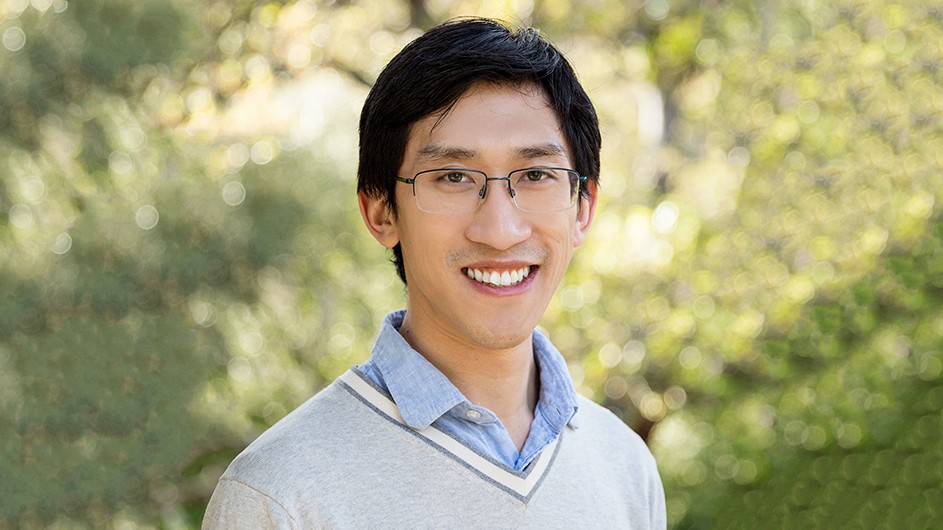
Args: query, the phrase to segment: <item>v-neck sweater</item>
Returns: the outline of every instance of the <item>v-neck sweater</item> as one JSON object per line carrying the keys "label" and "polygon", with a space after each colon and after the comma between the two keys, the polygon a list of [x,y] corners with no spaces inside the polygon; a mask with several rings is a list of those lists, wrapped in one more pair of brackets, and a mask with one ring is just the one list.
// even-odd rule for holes
{"label": "v-neck sweater", "polygon": [[425,528],[607,528],[660,529],[666,527],[664,494],[654,460],[642,440],[609,411],[580,396],[575,420],[523,470],[517,471],[478,453],[433,425],[418,431],[407,426],[390,396],[352,369],[265,432],[234,460],[221,478],[208,507],[202,528],[321,528],[344,529]]}

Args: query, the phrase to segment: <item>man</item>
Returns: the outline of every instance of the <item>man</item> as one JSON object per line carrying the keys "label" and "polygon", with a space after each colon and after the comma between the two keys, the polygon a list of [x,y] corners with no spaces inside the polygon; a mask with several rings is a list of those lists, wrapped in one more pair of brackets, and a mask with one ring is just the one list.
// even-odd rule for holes
{"label": "man", "polygon": [[367,228],[383,246],[392,249],[397,271],[408,287],[407,308],[386,317],[369,361],[352,369],[266,432],[240,455],[223,475],[207,510],[204,528],[664,528],[664,495],[654,461],[641,439],[612,414],[574,393],[562,356],[535,328],[593,219],[599,170],[600,135],[594,109],[562,54],[530,28],[515,33],[490,20],[465,19],[438,26],[409,45],[386,66],[365,102],[360,125],[359,205]]}

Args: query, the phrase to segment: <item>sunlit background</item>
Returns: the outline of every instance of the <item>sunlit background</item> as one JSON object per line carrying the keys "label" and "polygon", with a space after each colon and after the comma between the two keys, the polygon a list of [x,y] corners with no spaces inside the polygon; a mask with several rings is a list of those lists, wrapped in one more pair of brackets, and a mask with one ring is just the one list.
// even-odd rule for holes
{"label": "sunlit background", "polygon": [[608,406],[646,439],[660,463],[671,528],[943,528],[943,88],[943,8],[937,0],[668,1],[664,0],[361,0],[268,2],[184,0],[0,0],[0,528],[196,528],[218,477],[230,460],[257,435],[349,367],[366,359],[382,316],[406,299],[387,256],[361,226],[355,198],[358,114],[366,93],[384,63],[424,29],[457,15],[484,15],[536,26],[567,54],[597,106],[604,131],[601,208],[588,239],[541,324],[564,353],[579,391]]}

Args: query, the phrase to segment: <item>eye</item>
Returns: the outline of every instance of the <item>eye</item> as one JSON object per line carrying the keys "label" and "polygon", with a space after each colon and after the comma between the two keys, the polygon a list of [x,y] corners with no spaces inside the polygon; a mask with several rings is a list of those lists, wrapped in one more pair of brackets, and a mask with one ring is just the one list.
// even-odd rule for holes
{"label": "eye", "polygon": [[523,178],[531,182],[536,182],[552,178],[552,174],[550,171],[541,169],[531,169],[524,172]]}
{"label": "eye", "polygon": [[466,172],[460,171],[444,171],[439,178],[449,183],[467,183],[475,181],[470,174]]}
{"label": "eye", "polygon": [[561,176],[558,171],[548,168],[528,168],[520,171],[515,178],[515,186],[542,186],[549,185],[561,181]]}
{"label": "eye", "polygon": [[420,174],[419,186],[430,186],[442,191],[451,193],[464,191],[476,188],[479,176],[472,171],[461,168],[448,168],[444,169],[430,171]]}

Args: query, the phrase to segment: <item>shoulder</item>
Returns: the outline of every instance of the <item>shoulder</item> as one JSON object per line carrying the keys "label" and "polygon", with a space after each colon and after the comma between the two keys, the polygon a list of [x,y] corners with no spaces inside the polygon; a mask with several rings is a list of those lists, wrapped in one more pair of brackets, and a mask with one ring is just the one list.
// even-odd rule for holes
{"label": "shoulder", "polygon": [[576,418],[578,428],[575,433],[578,437],[589,442],[599,452],[606,454],[608,458],[626,459],[637,465],[641,465],[657,474],[655,470],[655,461],[645,441],[618,417],[606,408],[582,396],[577,396],[578,410]]}
{"label": "shoulder", "polygon": [[352,414],[349,397],[338,383],[334,382],[303,403],[269,428],[250,444],[236,460],[235,464],[261,457],[271,458],[303,441],[310,441],[314,439],[320,439],[328,424],[339,418]]}
{"label": "shoulder", "polygon": [[370,439],[369,431],[376,431],[376,423],[366,406],[350,394],[343,385],[335,381],[282,419],[261,435],[234,459],[221,478],[217,490],[221,497],[230,494],[255,497],[259,502],[284,503],[290,507],[289,500],[300,491],[315,493],[326,488],[342,473],[345,465],[357,467],[357,454]]}
{"label": "shoulder", "polygon": [[635,432],[610,410],[594,402],[583,396],[577,395],[578,408],[577,417],[579,429],[587,428],[602,435],[610,435],[620,439],[627,438],[636,443],[644,443],[640,437]]}
{"label": "shoulder", "polygon": [[609,485],[611,490],[623,492],[623,501],[636,512],[633,517],[646,514],[643,526],[651,528],[662,528],[666,527],[664,490],[655,460],[645,441],[618,417],[606,408],[580,396],[578,397],[577,428],[569,432],[569,438],[575,441],[573,448],[581,465],[600,483]]}
{"label": "shoulder", "polygon": [[237,479],[228,478],[224,476],[217,486],[207,507],[202,524],[203,530],[218,529],[258,529],[267,528],[294,529],[301,528],[291,509],[287,508],[276,498],[271,495]]}

